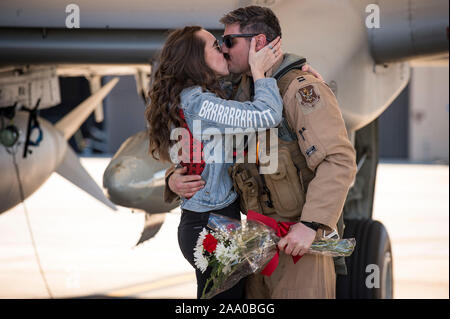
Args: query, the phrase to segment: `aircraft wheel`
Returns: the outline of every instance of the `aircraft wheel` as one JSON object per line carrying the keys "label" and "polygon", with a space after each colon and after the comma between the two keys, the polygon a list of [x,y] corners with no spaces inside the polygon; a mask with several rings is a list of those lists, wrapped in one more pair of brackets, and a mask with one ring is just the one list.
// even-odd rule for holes
{"label": "aircraft wheel", "polygon": [[388,234],[384,226],[378,221],[368,219],[366,220],[347,220],[343,238],[349,238],[354,237],[356,240],[356,246],[355,250],[351,256],[346,258],[346,263],[348,270],[348,275],[337,275],[337,285],[336,289],[337,299],[393,299],[393,286],[392,255],[390,241]]}

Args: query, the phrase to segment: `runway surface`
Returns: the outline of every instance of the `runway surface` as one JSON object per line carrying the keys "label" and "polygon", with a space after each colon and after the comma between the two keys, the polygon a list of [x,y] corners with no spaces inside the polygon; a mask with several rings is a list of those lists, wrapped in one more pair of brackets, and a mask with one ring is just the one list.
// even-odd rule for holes
{"label": "runway surface", "polygon": [[[176,233],[180,214],[179,208],[166,215],[166,221],[157,235],[142,245],[135,247],[144,223],[144,214],[121,208],[116,212],[103,205],[58,175],[54,173],[39,190],[26,200],[25,205],[29,215],[41,263],[51,296],[59,298],[72,297],[155,298],[196,298],[195,272],[179,251]],[[445,165],[391,164],[381,163],[378,170],[373,218],[380,221],[387,227],[392,243],[394,274],[394,298],[449,298],[449,167]],[[0,215],[0,298],[50,298],[39,270],[31,242],[24,211],[24,205],[20,205]],[[82,163],[100,186],[103,172],[109,162],[108,158],[83,158]]]}

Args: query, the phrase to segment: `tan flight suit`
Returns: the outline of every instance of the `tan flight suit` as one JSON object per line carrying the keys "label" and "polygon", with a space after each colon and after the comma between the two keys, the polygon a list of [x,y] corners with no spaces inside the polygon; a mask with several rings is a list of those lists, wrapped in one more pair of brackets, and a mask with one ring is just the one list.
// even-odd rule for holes
{"label": "tan flight suit", "polygon": [[[289,84],[288,88],[283,97],[284,107],[284,115],[288,121],[290,128],[296,133],[300,149],[306,159],[308,166],[315,174],[308,187],[306,198],[300,218],[289,219],[276,215],[271,217],[281,221],[299,221],[316,222],[324,225],[324,229],[318,229],[316,239],[321,238],[325,230],[328,233],[336,228],[349,188],[356,174],[355,151],[348,137],[344,122],[335,96],[326,84],[308,73],[303,72]],[[246,294],[247,298],[298,299],[312,298],[316,299],[329,298],[335,298],[336,275],[332,257],[305,254],[295,265],[292,260],[292,256],[280,252],[280,258],[279,265],[270,277],[259,274],[253,274],[247,278]],[[250,79],[243,75],[235,99],[241,101],[250,100]],[[164,197],[165,201],[171,201],[177,197],[167,186],[167,181],[175,167],[171,167],[166,173],[166,187]],[[272,70],[276,70],[281,63],[277,63]]]}
{"label": "tan flight suit", "polygon": [[[308,167],[316,174],[309,184],[300,219],[289,219],[276,215],[269,216],[279,221],[299,221],[316,222],[326,226],[317,231],[316,239],[320,239],[324,233],[335,229],[344,205],[348,190],[356,175],[356,156],[355,151],[348,137],[344,122],[336,98],[326,83],[305,72],[301,72],[288,86],[287,90],[283,97],[284,107],[284,114],[292,131],[296,133],[300,149],[306,159]],[[295,265],[292,260],[292,256],[280,252],[280,258],[279,265],[270,277],[259,274],[253,274],[247,278],[246,294],[247,298],[298,299],[315,298],[313,299],[335,298],[336,275],[332,257],[305,254]],[[236,95],[236,100],[248,100],[249,82],[244,77]],[[274,70],[279,66],[275,65]]]}

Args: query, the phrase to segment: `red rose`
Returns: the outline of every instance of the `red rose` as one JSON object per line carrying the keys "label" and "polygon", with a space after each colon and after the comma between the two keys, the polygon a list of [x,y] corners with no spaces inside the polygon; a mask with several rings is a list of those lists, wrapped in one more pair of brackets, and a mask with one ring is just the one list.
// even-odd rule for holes
{"label": "red rose", "polygon": [[210,253],[214,252],[216,248],[218,240],[212,235],[211,234],[207,234],[204,239],[203,242],[203,246],[206,251]]}

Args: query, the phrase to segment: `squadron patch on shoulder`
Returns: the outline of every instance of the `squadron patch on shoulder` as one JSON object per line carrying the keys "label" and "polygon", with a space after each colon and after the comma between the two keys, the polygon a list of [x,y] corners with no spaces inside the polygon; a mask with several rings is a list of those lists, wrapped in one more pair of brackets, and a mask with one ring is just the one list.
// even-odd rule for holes
{"label": "squadron patch on shoulder", "polygon": [[308,107],[314,107],[320,99],[320,95],[317,94],[315,90],[313,85],[308,85],[298,90],[299,96],[300,94],[301,100],[300,102],[303,106]]}
{"label": "squadron patch on shoulder", "polygon": [[299,89],[296,94],[297,102],[300,107],[302,111],[305,115],[309,114],[322,107],[323,102],[319,93],[319,89],[313,84],[309,84]]}

